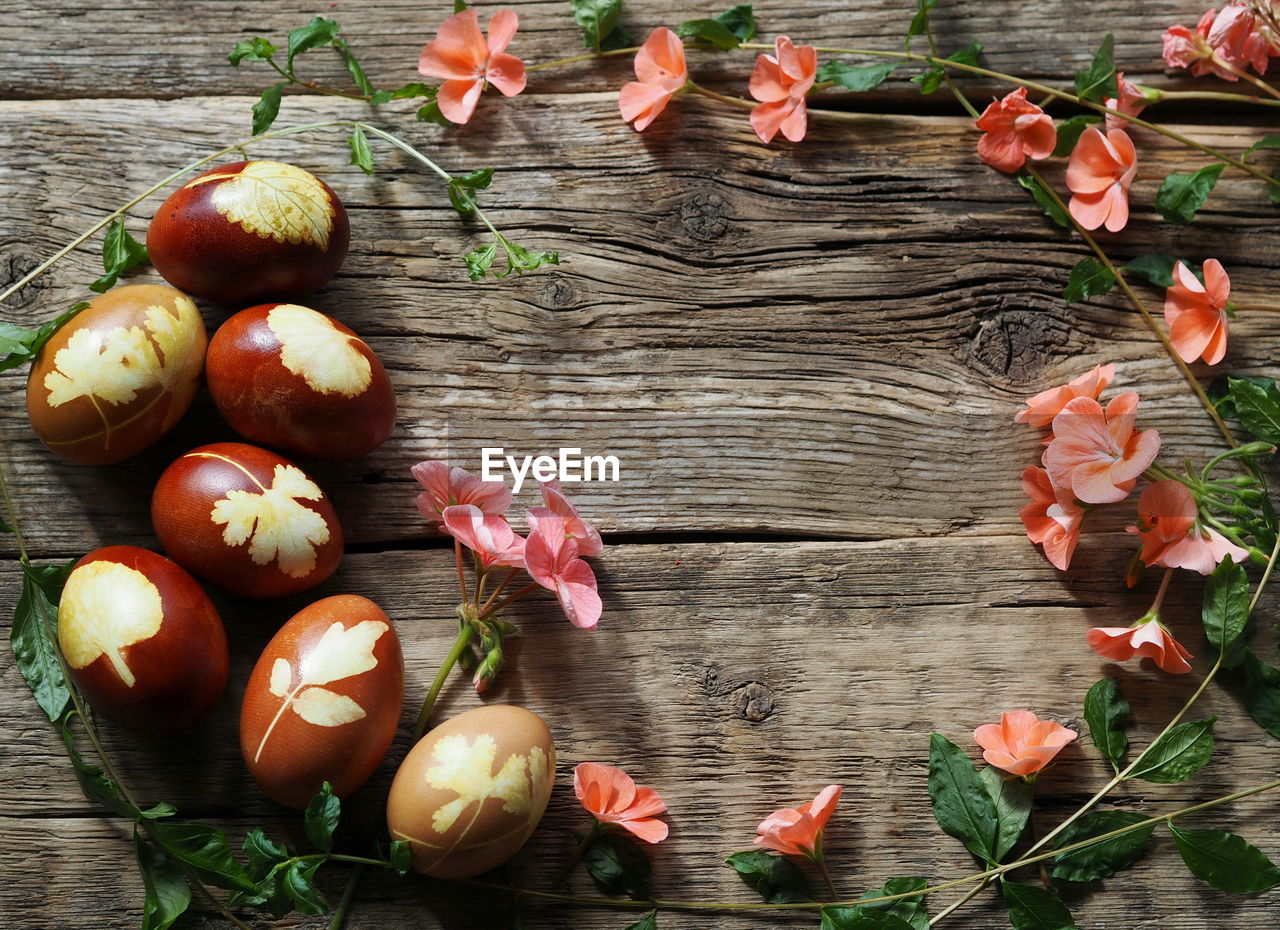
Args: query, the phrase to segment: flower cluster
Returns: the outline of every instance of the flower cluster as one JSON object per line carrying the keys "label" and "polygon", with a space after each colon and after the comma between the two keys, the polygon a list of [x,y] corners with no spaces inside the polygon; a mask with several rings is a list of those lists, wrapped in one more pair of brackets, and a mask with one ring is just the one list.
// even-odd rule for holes
{"label": "flower cluster", "polygon": [[1269,11],[1247,4],[1228,4],[1220,10],[1209,9],[1203,14],[1193,31],[1182,25],[1170,26],[1163,35],[1163,58],[1168,67],[1189,69],[1194,76],[1212,74],[1224,80],[1235,81],[1248,76],[1246,72],[1251,66],[1258,75],[1266,73],[1270,57],[1280,55],[1280,37]]}

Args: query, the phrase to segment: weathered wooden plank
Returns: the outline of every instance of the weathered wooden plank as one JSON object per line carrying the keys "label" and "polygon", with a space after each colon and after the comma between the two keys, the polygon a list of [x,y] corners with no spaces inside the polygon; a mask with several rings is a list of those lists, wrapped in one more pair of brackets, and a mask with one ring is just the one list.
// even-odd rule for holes
{"label": "weathered wooden plank", "polygon": [[[1006,709],[1027,708],[1077,726],[1084,690],[1102,673],[1119,677],[1134,708],[1133,745],[1142,746],[1196,684],[1143,667],[1104,663],[1086,649],[1082,635],[1086,626],[1124,622],[1144,610],[1157,579],[1127,593],[1117,576],[1128,542],[1116,534],[1081,547],[1077,569],[1064,577],[1045,564],[1024,539],[998,538],[866,543],[761,543],[616,546],[598,563],[607,611],[598,632],[573,630],[545,597],[517,610],[513,663],[490,700],[517,702],[546,715],[560,752],[557,787],[544,825],[512,869],[517,881],[545,889],[571,842],[566,832],[582,825],[567,775],[578,761],[617,763],[660,790],[671,806],[672,839],[653,853],[662,897],[750,899],[719,859],[750,844],[756,822],[777,805],[797,803],[831,781],[847,787],[827,842],[845,894],[873,886],[894,873],[953,878],[970,870],[967,854],[936,831],[925,794],[927,734],[941,731],[977,757],[969,732]],[[128,876],[99,893],[94,875],[128,871],[123,833],[80,797],[57,742],[26,693],[7,651],[0,660],[0,731],[7,735],[0,770],[0,805],[7,815],[0,861],[9,879],[0,900],[16,927],[44,910],[75,926],[79,913],[137,914],[137,889]],[[102,726],[127,782],[150,802],[162,798],[238,832],[260,822],[298,841],[296,820],[260,796],[244,775],[235,737],[238,696],[254,656],[280,620],[305,600],[297,598],[274,605],[219,600],[233,646],[233,682],[210,722],[188,736],[152,744]],[[452,565],[447,550],[349,555],[338,576],[315,593],[360,592],[375,597],[396,621],[404,641],[408,679],[406,726],[451,638]],[[1207,896],[1182,872],[1170,843],[1163,839],[1137,871],[1081,904],[1082,926],[1129,928],[1138,914],[1161,928],[1193,928],[1215,919],[1250,930],[1268,928],[1275,901]],[[1214,762],[1194,779],[1179,786],[1136,785],[1116,792],[1116,803],[1155,814],[1274,778],[1273,745],[1244,717],[1232,695],[1214,686],[1194,715],[1222,714]],[[1042,831],[1079,804],[1104,781],[1105,767],[1086,738],[1039,782]],[[417,925],[443,896],[420,885],[374,882],[354,926]],[[1274,856],[1278,851],[1267,827],[1280,811],[1280,797],[1266,795],[1195,821],[1241,830]],[[1179,578],[1166,602],[1165,619],[1198,655],[1198,582]],[[618,927],[619,915],[530,907],[535,926]],[[373,819],[392,770],[388,763],[351,804]],[[760,918],[663,917],[663,927],[760,926]],[[465,682],[454,680],[444,693],[443,715],[475,705]],[[14,570],[0,569],[0,613],[8,614],[17,584]],[[995,914],[977,910],[956,927],[990,927]]]}
{"label": "weathered wooden plank", "polygon": [[[537,98],[495,108],[491,125],[445,144],[439,157],[455,170],[487,163],[504,169],[489,200],[497,221],[530,246],[562,248],[566,264],[519,280],[473,286],[454,257],[472,240],[426,176],[395,155],[380,155],[390,171],[370,181],[345,165],[339,137],[264,145],[255,153],[295,159],[325,174],[350,205],[357,232],[346,267],[313,301],[366,335],[388,364],[403,407],[395,438],[363,462],[316,467],[356,542],[421,538],[407,467],[420,459],[446,455],[475,468],[485,445],[529,455],[566,445],[620,458],[624,480],[583,489],[587,510],[610,532],[726,530],[861,538],[1017,531],[1018,471],[1036,457],[1036,437],[1009,423],[1019,398],[1104,361],[1120,361],[1124,386],[1144,393],[1144,423],[1162,428],[1171,454],[1204,458],[1215,436],[1147,331],[1118,295],[1067,307],[1059,291],[1083,247],[1045,224],[1017,185],[978,163],[965,120],[877,117],[819,127],[803,146],[764,150],[738,115],[702,100],[680,100],[675,121],[703,127],[697,140],[668,127],[641,138],[617,120],[607,95]],[[0,107],[0,120],[16,141],[0,174],[0,196],[11,206],[4,248],[11,274],[21,271],[167,170],[237,134],[247,100],[129,104],[127,121],[115,104],[8,103]],[[37,445],[24,426],[22,375],[0,377],[5,459],[28,510],[46,516],[31,530],[37,551],[79,552],[94,540],[148,541],[144,500],[166,463],[191,446],[229,436],[205,399],[173,436],[138,461],[99,471],[62,466]],[[1135,220],[1116,252],[1125,257],[1159,248],[1220,257],[1231,271],[1238,300],[1265,299],[1280,227],[1255,181],[1226,177],[1192,232],[1157,224],[1150,207],[1159,176],[1200,162],[1143,136],[1139,144],[1151,177],[1134,186]],[[32,325],[84,295],[97,261],[86,249],[24,292],[4,314]],[[1272,320],[1249,314],[1237,322],[1225,370],[1270,372]],[[1192,131],[1210,143],[1238,149],[1253,132],[1225,127]],[[287,115],[298,123],[335,112],[328,105],[298,102]],[[570,109],[582,118],[549,135],[544,127]],[[140,206],[131,224],[141,234],[157,196]],[[103,151],[124,153],[117,173],[102,166]],[[211,326],[225,312],[208,307]]]}

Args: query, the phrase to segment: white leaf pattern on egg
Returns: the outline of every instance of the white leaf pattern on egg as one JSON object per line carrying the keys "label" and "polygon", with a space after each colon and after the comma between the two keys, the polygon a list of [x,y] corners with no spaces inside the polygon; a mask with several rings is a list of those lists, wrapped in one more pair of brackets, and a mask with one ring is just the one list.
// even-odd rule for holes
{"label": "white leaf pattern on egg", "polygon": [[270,679],[269,690],[271,694],[280,697],[285,697],[288,693],[292,678],[292,668],[289,662],[283,658],[277,658],[273,664]]}
{"label": "white leaf pattern on egg", "polygon": [[187,184],[187,188],[218,182],[210,196],[212,207],[229,221],[260,237],[282,243],[311,244],[326,250],[333,227],[333,213],[328,194],[320,181],[309,173],[289,164],[271,161],[253,161],[237,173],[216,173],[197,178]]}
{"label": "white leaf pattern on egg", "polygon": [[301,691],[294,700],[292,706],[294,711],[307,722],[318,726],[333,727],[344,725],[364,718],[367,714],[362,707],[351,698],[321,687],[308,687]]}
{"label": "white leaf pattern on egg", "polygon": [[251,539],[249,554],[254,564],[265,565],[277,559],[279,569],[291,577],[304,577],[314,569],[317,561],[316,547],[329,541],[330,531],[322,515],[298,502],[302,500],[319,500],[324,497],[320,488],[295,466],[278,464],[274,470],[272,485],[261,492],[229,490],[226,497],[214,503],[210,517],[215,524],[224,525],[223,540],[228,546],[238,546]]}
{"label": "white leaf pattern on egg", "polygon": [[346,397],[356,397],[367,389],[373,377],[369,360],[355,347],[363,341],[336,328],[325,316],[311,309],[297,305],[283,304],[270,309],[265,323],[281,344],[281,363],[289,372],[302,378],[314,390],[322,394],[340,394]]}
{"label": "white leaf pattern on egg", "polygon": [[125,685],[131,688],[136,684],[135,676],[125,661],[122,651],[125,647],[147,640],[158,632],[163,622],[163,603],[156,586],[142,573],[118,562],[103,560],[81,565],[70,575],[61,597],[58,615],[60,644],[69,665],[77,669],[85,668],[101,656],[105,656]]}

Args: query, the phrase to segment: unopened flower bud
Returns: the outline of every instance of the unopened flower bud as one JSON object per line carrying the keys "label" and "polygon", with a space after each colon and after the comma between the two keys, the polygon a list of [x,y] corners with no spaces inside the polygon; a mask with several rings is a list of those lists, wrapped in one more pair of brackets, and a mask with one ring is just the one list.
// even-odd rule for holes
{"label": "unopened flower bud", "polygon": [[486,691],[501,670],[504,661],[502,649],[500,645],[490,650],[481,662],[473,677],[473,685],[477,693],[482,693]]}

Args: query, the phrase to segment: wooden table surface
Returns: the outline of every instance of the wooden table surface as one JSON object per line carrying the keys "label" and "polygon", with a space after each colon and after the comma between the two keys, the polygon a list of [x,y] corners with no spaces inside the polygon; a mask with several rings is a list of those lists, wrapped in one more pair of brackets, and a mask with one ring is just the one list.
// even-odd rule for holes
{"label": "wooden table surface", "polygon": [[[586,818],[572,797],[571,767],[586,760],[615,763],[666,797],[672,838],[650,852],[661,898],[755,901],[721,859],[749,846],[759,819],[837,782],[846,789],[826,842],[839,890],[850,897],[899,874],[942,880],[970,873],[973,860],[934,824],[926,791],[928,734],[937,730],[978,756],[970,732],[1021,707],[1077,727],[1085,689],[1105,672],[1123,680],[1139,746],[1163,725],[1205,672],[1197,579],[1176,579],[1165,616],[1196,655],[1196,674],[1173,679],[1144,664],[1108,665],[1083,644],[1086,627],[1129,624],[1151,601],[1157,573],[1127,592],[1119,571],[1131,552],[1121,509],[1092,520],[1070,574],[1056,572],[1024,536],[1018,474],[1038,457],[1038,435],[1011,422],[1022,398],[1107,361],[1120,364],[1118,386],[1142,392],[1142,424],[1160,429],[1168,462],[1212,454],[1216,433],[1137,315],[1118,294],[1067,306],[1060,293],[1085,244],[1047,223],[1017,184],[977,160],[973,126],[945,93],[920,98],[907,67],[873,94],[830,98],[859,115],[849,121],[814,119],[804,143],[761,146],[740,110],[685,96],[642,135],[618,119],[615,90],[631,76],[629,58],[538,72],[514,101],[487,94],[472,125],[448,129],[416,123],[406,103],[367,116],[419,144],[449,170],[498,169],[483,204],[525,246],[561,249],[561,266],[503,282],[470,283],[457,256],[482,239],[452,211],[433,178],[385,147],[372,179],[352,167],[340,132],[260,143],[251,154],[290,160],[323,176],[352,215],[352,250],[339,275],[310,301],[363,335],[389,368],[401,408],[394,438],[362,461],[312,466],[342,518],[349,548],[339,573],[312,593],[271,603],[216,597],[233,645],[232,681],[212,717],[190,735],[156,743],[104,726],[110,751],[137,793],[240,835],[256,823],[297,839],[298,817],[262,797],[245,773],[236,737],[240,692],[257,653],[280,622],[317,596],[350,591],[376,599],[397,622],[407,655],[406,729],[455,631],[451,553],[418,516],[409,465],[433,457],[475,469],[486,445],[529,456],[567,445],[620,459],[621,481],[569,488],[609,544],[597,567],[606,611],[595,633],[571,628],[548,597],[521,603],[512,665],[486,700],[521,703],[546,717],[560,748],[556,787],[544,824],[509,869],[519,884],[546,889]],[[229,47],[254,33],[277,39],[315,14],[333,16],[379,86],[413,81],[419,48],[453,7],[445,2],[4,2],[0,2],[1,284],[10,281],[168,172],[249,133],[249,107],[270,78],[264,66],[227,67]],[[0,664],[0,927],[136,927],[143,897],[123,824],[82,797],[60,746],[5,652]],[[146,510],[151,486],[168,462],[191,446],[232,437],[203,392],[179,428],[134,462],[98,469],[55,461],[32,436],[24,412],[25,370],[0,375],[0,452],[35,559],[66,559],[114,542],[157,548]],[[1080,12],[1075,3],[940,3],[933,22],[945,52],[981,40],[992,67],[1064,85],[1110,31],[1122,71],[1141,83],[1188,86],[1162,69],[1160,31],[1199,18],[1199,7],[1167,0]],[[1194,227],[1169,227],[1151,209],[1160,177],[1205,160],[1138,130],[1142,166],[1129,229],[1105,240],[1120,259],[1157,249],[1222,260],[1241,299],[1266,300],[1274,288],[1280,220],[1257,183],[1228,171]],[[1230,897],[1188,875],[1166,834],[1129,873],[1068,897],[1082,928],[1271,928],[1280,924],[1277,896]],[[1197,713],[1221,713],[1214,762],[1185,785],[1132,784],[1114,793],[1117,807],[1160,813],[1275,777],[1277,752],[1228,690],[1212,687]],[[762,37],[897,49],[911,12],[901,0],[756,2]],[[513,927],[509,907],[421,880],[369,876],[349,918],[349,927]],[[0,317],[33,326],[82,298],[99,265],[95,240],[9,300]],[[1046,831],[1103,783],[1106,766],[1086,737],[1040,780],[1037,825]],[[532,63],[575,54],[581,38],[564,2],[517,2],[522,27],[510,50]],[[1275,128],[1252,112],[1186,107],[1153,114],[1233,153]],[[1280,344],[1272,318],[1249,314],[1234,324],[1225,371],[1274,377]],[[1280,796],[1262,795],[1195,821],[1242,832],[1275,858]],[[525,927],[623,928],[634,915],[522,901]],[[662,928],[814,926],[814,915],[661,914]],[[637,32],[716,12],[664,0],[628,0],[625,21]],[[741,95],[754,55],[689,56],[707,85]],[[362,104],[288,94],[279,125],[366,115]],[[387,761],[348,807],[373,818],[408,739],[404,728]],[[0,615],[10,616],[20,585],[13,538],[0,535]],[[1001,909],[983,896],[946,922],[960,929],[1004,925]],[[320,51],[304,58],[307,75],[345,88],[341,62]],[[447,684],[438,717],[477,705],[479,699],[459,676]],[[253,927],[326,927],[325,918],[253,918]],[[164,192],[128,213],[139,238]],[[179,927],[226,926],[198,904]],[[335,865],[321,884],[335,902],[347,876]],[[1006,86],[969,82],[979,101]],[[228,311],[203,303],[211,330]],[[592,893],[581,871],[569,887]]]}

